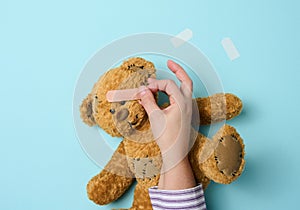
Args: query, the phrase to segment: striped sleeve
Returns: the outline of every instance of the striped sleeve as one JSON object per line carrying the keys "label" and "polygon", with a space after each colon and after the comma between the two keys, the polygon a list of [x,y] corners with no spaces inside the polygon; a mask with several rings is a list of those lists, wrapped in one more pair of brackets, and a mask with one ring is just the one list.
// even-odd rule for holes
{"label": "striped sleeve", "polygon": [[206,210],[206,206],[204,194],[203,189],[201,184],[199,184],[199,185],[193,188],[186,189],[182,190],[158,190],[157,186],[150,188],[149,189],[149,194],[153,209],[156,210],[180,210],[178,209],[187,210]]}

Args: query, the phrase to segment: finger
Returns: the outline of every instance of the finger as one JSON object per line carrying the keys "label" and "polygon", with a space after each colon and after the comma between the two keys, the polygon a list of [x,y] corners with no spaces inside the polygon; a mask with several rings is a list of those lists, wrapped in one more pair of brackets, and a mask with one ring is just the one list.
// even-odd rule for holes
{"label": "finger", "polygon": [[171,60],[168,60],[167,64],[169,69],[172,71],[181,82],[182,83],[182,87],[183,91],[187,92],[186,90],[188,90],[188,92],[191,92],[193,91],[193,85],[192,81],[188,75],[182,67],[178,64]]}
{"label": "finger", "polygon": [[182,95],[178,87],[174,81],[172,80],[158,80],[151,78],[149,78],[148,81],[149,85],[147,87],[153,92],[161,91],[166,93],[169,97],[171,103],[172,102],[175,101],[172,99],[175,99],[181,96]]}
{"label": "finger", "polygon": [[140,98],[140,102],[141,104],[145,109],[148,115],[150,116],[151,113],[156,110],[160,110],[160,109],[157,104],[151,91],[147,88],[145,88],[136,95]]}

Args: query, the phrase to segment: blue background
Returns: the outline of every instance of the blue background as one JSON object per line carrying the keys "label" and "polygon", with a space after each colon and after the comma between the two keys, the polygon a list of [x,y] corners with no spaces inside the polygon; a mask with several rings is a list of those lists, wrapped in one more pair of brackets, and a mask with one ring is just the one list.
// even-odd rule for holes
{"label": "blue background", "polygon": [[[300,100],[298,91],[300,87],[299,28],[300,23],[299,2],[290,0],[273,1],[269,0],[236,1],[232,0],[222,1],[213,0],[207,1],[118,1],[31,1],[0,0],[0,7],[0,124],[0,169],[0,209],[33,209],[109,209],[115,207],[129,207],[133,196],[129,192],[120,201],[105,207],[96,206],[87,199],[85,188],[87,181],[100,170],[83,152],[77,140],[73,124],[72,109],[73,91],[79,74],[90,57],[99,49],[117,39],[134,33],[153,32],[176,34],[188,27],[193,31],[192,43],[199,48],[210,58],[223,82],[225,91],[237,94],[244,101],[244,110],[238,118],[228,122],[238,129],[245,141],[247,165],[243,174],[237,181],[230,185],[211,184],[206,192],[207,205],[209,210],[270,209],[295,209],[299,204],[297,197],[299,186],[299,162],[298,151],[300,137],[298,120],[300,116]],[[233,62],[229,60],[220,43],[223,37],[231,37],[242,56]]]}

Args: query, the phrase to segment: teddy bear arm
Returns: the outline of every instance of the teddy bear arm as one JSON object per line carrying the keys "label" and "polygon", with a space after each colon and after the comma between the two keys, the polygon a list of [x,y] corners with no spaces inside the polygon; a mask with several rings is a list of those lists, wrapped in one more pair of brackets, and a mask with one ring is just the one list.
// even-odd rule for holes
{"label": "teddy bear arm", "polygon": [[97,175],[92,178],[89,182],[87,186],[87,192],[90,199],[96,203],[100,205],[104,205],[114,201],[124,194],[125,191],[129,188],[133,181],[133,175],[130,170],[128,166],[124,148],[124,143],[123,145],[122,141],[118,148],[113,155],[111,159],[102,171]]}
{"label": "teddy bear arm", "polygon": [[207,125],[213,123],[219,122],[225,120],[229,120],[240,114],[243,104],[242,106],[242,101],[236,96],[232,94],[228,93],[224,94],[223,93],[219,93],[205,98],[196,98],[196,101],[198,106],[200,118],[200,124],[203,125]]}

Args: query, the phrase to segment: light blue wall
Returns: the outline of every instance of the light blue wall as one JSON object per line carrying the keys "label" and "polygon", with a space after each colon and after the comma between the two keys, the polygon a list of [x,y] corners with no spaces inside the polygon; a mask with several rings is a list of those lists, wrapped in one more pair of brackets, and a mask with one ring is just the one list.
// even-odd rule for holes
{"label": "light blue wall", "polygon": [[[16,1],[0,0],[0,126],[0,209],[10,210],[65,209],[107,209],[131,205],[132,194],[129,193],[118,202],[109,206],[100,208],[87,199],[85,188],[87,181],[100,170],[86,155],[81,148],[74,131],[72,112],[72,100],[74,88],[79,74],[90,57],[98,50],[118,38],[132,34],[146,32],[154,32],[176,34],[189,27],[194,35],[191,42],[200,49],[210,58],[223,82],[225,91],[237,94],[244,101],[244,110],[240,116],[229,123],[238,129],[245,141],[247,156],[247,163],[245,171],[238,181],[228,186],[212,184],[206,192],[208,210],[296,209],[299,205],[297,198],[300,172],[298,152],[300,144],[299,124],[300,112],[300,98],[298,92],[300,88],[300,65],[299,50],[300,24],[299,1],[294,0],[278,1],[265,0],[239,1],[235,0],[219,1],[215,0],[205,1],[146,1],[55,1]],[[242,57],[232,62],[228,59],[220,43],[223,37],[231,37]]]}

